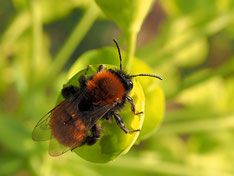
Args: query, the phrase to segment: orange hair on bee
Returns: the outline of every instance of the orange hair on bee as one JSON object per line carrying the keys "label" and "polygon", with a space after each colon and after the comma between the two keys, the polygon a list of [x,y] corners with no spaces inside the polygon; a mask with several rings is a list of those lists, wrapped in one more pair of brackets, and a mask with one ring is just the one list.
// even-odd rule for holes
{"label": "orange hair on bee", "polygon": [[112,103],[117,102],[121,102],[125,92],[124,86],[120,79],[114,74],[109,71],[101,71],[94,76],[92,80],[88,81],[86,85],[89,92],[91,92],[98,101],[99,103],[101,102]]}

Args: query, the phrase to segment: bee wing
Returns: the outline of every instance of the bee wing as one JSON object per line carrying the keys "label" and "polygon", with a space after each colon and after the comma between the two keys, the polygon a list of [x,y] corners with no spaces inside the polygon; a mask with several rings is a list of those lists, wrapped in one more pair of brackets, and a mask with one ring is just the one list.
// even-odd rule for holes
{"label": "bee wing", "polygon": [[36,141],[42,141],[49,140],[51,137],[51,132],[49,123],[51,115],[51,113],[55,108],[53,109],[41,118],[40,120],[35,127],[32,133],[32,139]]}
{"label": "bee wing", "polygon": [[59,104],[53,109],[40,119],[40,120],[35,127],[33,131],[32,136],[33,140],[38,141],[43,141],[50,140],[49,145],[49,154],[52,156],[58,156],[70,150],[72,148],[63,145],[58,142],[57,140],[52,134],[50,126],[51,112],[52,114],[54,110],[63,104],[65,103],[63,102],[62,102]]}
{"label": "bee wing", "polygon": [[32,133],[32,139],[36,141],[43,141],[50,140],[53,136],[51,135],[51,131],[50,124],[51,114],[56,110],[54,109],[58,109],[62,106],[67,106],[71,105],[74,111],[78,111],[77,106],[74,106],[80,101],[81,97],[85,94],[86,90],[85,88],[81,93],[73,98],[74,99],[69,100],[65,100],[61,102],[54,108],[41,118],[35,127]]}
{"label": "bee wing", "polygon": [[103,103],[99,105],[94,108],[94,109],[84,116],[84,118],[88,118],[90,119],[88,123],[87,125],[86,123],[87,130],[90,130],[94,125],[99,120],[115,105],[113,104],[107,103]]}
{"label": "bee wing", "polygon": [[49,155],[52,156],[58,156],[63,154],[72,149],[71,147],[68,147],[59,143],[55,138],[53,138],[50,140],[49,147]]}
{"label": "bee wing", "polygon": [[[83,137],[81,137],[80,142],[83,142],[78,145],[77,144],[77,140],[76,140],[73,138],[70,139],[70,147],[68,147],[58,142],[59,141],[54,138],[51,138],[49,146],[49,154],[52,156],[58,156],[81,145],[85,143],[85,139],[87,135],[87,133],[97,121],[103,117],[113,106],[112,104],[103,104],[96,107],[91,111],[86,112],[82,113],[84,112],[77,113],[79,114],[76,118],[74,122],[74,123],[79,122],[80,126],[82,126],[82,124],[85,128],[85,130],[81,132],[79,128],[80,127],[73,129],[74,131],[74,133],[70,135],[84,133]],[[64,136],[64,138],[67,138],[69,136]],[[67,125],[69,124],[64,124]]]}

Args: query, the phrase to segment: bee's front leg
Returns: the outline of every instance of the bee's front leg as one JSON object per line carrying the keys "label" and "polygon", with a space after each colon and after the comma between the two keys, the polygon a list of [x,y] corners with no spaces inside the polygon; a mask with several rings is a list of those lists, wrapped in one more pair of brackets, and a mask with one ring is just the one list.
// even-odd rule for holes
{"label": "bee's front leg", "polygon": [[129,102],[131,106],[131,109],[134,115],[138,115],[144,113],[141,111],[142,112],[137,112],[136,109],[133,99],[129,96],[126,96],[126,98]]}
{"label": "bee's front leg", "polygon": [[131,131],[127,129],[122,119],[117,113],[113,112],[113,115],[115,119],[118,126],[126,133],[131,133],[135,132],[140,131],[140,129],[134,130]]}

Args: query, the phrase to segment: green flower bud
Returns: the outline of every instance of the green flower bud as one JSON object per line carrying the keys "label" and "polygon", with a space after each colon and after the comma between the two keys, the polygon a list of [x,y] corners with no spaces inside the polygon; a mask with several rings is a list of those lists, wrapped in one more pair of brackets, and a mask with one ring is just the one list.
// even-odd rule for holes
{"label": "green flower bud", "polygon": [[150,9],[151,6],[153,2],[153,0],[96,0],[96,2],[106,16],[114,21],[119,25],[122,30],[127,31],[133,31],[137,33],[139,31],[145,17]]}
{"label": "green flower bud", "polygon": [[[113,160],[120,155],[126,153],[133,146],[136,141],[138,136],[139,136],[139,132],[135,132],[130,134],[126,134],[123,130],[119,128],[114,119],[112,122],[106,121],[105,119],[98,122],[102,128],[102,135],[100,140],[93,145],[90,146],[86,145],[80,146],[73,150],[77,154],[84,159],[92,162],[99,163],[105,163],[109,161]],[[131,110],[129,103],[119,113],[119,114],[124,122],[125,126],[130,130],[141,129],[144,119],[144,114],[134,115]],[[134,86],[129,96],[133,98],[137,111],[141,112],[144,111],[145,97],[142,89],[140,85],[137,80],[133,79]],[[76,74],[69,80],[65,86],[73,85],[79,87],[80,86],[78,81],[79,77],[85,73],[86,69],[84,69]],[[90,68],[86,76],[91,76],[96,73],[99,65],[93,65],[95,66],[90,65]],[[107,68],[118,69],[116,66],[111,66],[107,65]],[[62,101],[63,98],[61,94],[58,101]]]}

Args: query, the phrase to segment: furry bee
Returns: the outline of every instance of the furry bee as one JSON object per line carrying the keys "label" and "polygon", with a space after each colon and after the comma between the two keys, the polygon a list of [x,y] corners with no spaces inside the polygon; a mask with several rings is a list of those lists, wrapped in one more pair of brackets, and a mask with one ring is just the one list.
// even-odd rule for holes
{"label": "furry bee", "polygon": [[120,61],[120,68],[116,70],[110,69],[106,69],[104,65],[100,65],[96,73],[90,77],[87,76],[89,66],[88,66],[84,75],[79,78],[80,88],[72,85],[63,88],[61,92],[64,98],[65,99],[61,102],[50,111],[38,122],[33,131],[32,136],[33,140],[38,141],[50,140],[49,154],[52,156],[57,156],[84,144],[91,145],[95,144],[101,136],[101,127],[97,122],[101,119],[109,119],[113,117],[120,128],[126,133],[133,133],[141,130],[139,129],[129,130],[125,125],[122,119],[118,113],[125,105],[126,101],[130,103],[132,112],[135,114],[140,114],[144,112],[137,112],[133,100],[129,95],[129,94],[133,87],[133,83],[131,79],[138,76],[147,76],[157,78],[161,80],[161,78],[155,75],[149,74],[127,75],[122,69],[122,59],[120,49],[118,43],[114,40],[117,47]]}

